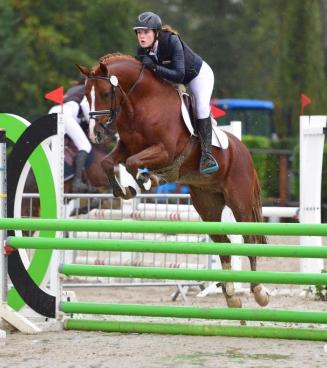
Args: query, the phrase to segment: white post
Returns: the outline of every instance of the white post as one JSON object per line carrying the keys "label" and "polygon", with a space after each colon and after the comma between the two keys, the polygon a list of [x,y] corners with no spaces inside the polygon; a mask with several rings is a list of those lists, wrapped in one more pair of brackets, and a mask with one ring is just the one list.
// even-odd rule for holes
{"label": "white post", "polygon": [[[56,188],[57,212],[57,218],[64,218],[64,136],[65,132],[64,125],[64,113],[57,113],[57,135],[52,138],[51,146],[52,156],[51,165]],[[61,284],[58,270],[63,258],[63,251],[53,250],[50,268],[50,293],[56,296],[56,311],[58,311],[61,293]],[[57,232],[56,237],[63,237],[63,232]]]}
{"label": "white post", "polygon": [[[321,188],[322,172],[323,150],[325,136],[323,130],[326,126],[326,116],[301,116],[300,119],[300,223],[321,223]],[[323,259],[300,259],[300,272],[320,273],[324,266]],[[301,245],[322,245],[322,241],[321,237],[305,236],[307,237],[300,237],[300,241]]]}

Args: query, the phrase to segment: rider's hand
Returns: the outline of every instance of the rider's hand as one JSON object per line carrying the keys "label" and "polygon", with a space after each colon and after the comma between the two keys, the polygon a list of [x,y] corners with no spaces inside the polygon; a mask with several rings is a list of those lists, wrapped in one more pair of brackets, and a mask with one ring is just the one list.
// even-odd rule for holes
{"label": "rider's hand", "polygon": [[147,55],[142,58],[142,64],[146,66],[145,67],[151,70],[155,70],[156,69],[156,65],[154,61],[148,56]]}

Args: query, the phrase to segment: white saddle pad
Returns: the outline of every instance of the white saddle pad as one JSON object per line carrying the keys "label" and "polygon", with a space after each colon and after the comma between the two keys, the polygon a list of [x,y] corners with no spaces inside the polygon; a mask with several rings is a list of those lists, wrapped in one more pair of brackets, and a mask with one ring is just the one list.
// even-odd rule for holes
{"label": "white saddle pad", "polygon": [[[216,119],[211,118],[212,124],[212,128],[213,132],[212,137],[212,145],[223,149],[227,149],[229,145],[228,137],[227,135],[222,129],[218,128],[217,124],[215,120]],[[189,114],[182,97],[181,95],[181,110],[184,122],[188,129],[191,135],[196,135],[194,132],[193,126],[192,126]]]}

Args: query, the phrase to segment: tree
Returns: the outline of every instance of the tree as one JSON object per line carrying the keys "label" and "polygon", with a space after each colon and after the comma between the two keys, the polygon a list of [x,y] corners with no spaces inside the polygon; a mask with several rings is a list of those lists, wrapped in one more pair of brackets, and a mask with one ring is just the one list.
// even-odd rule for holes
{"label": "tree", "polygon": [[44,93],[61,85],[68,87],[70,81],[77,78],[78,72],[74,65],[78,63],[86,65],[93,65],[98,58],[107,52],[118,51],[131,51],[134,47],[134,35],[125,28],[132,23],[134,5],[132,0],[96,0],[92,2],[85,0],[50,0],[46,1],[38,0],[11,0],[0,4],[0,16],[3,21],[0,30],[0,40],[2,47],[0,59],[0,65],[5,72],[0,80],[0,87],[1,111],[18,114],[30,119],[34,119],[47,112],[50,105],[43,97]]}
{"label": "tree", "polygon": [[278,75],[277,79],[279,83],[276,87],[276,106],[277,118],[282,128],[282,122],[289,127],[289,131],[284,133],[298,133],[298,118],[300,111],[300,96],[302,92],[311,97],[312,105],[305,111],[309,114],[326,114],[326,82],[324,70],[324,61],[322,31],[322,23],[319,0],[304,0],[300,2],[294,0],[290,0],[286,3],[281,0],[279,3],[278,11],[280,22],[280,35],[278,45],[279,50]]}

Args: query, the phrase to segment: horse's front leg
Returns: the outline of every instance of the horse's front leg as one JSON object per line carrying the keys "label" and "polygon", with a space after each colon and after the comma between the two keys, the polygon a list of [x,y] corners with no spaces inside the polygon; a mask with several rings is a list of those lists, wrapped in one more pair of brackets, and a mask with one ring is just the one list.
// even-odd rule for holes
{"label": "horse's front leg", "polygon": [[128,172],[132,175],[142,190],[149,190],[153,186],[159,185],[159,180],[157,176],[151,173],[141,172],[140,174],[137,170],[141,167],[151,168],[156,167],[164,167],[168,164],[168,160],[169,156],[163,144],[160,143],[152,146],[134,155],[129,157],[126,161],[126,168]]}
{"label": "horse's front leg", "polygon": [[101,165],[108,179],[109,183],[112,188],[114,196],[119,197],[125,199],[129,199],[135,197],[136,193],[135,189],[131,187],[126,188],[121,185],[117,178],[115,174],[115,166],[126,161],[126,151],[124,145],[119,141],[114,149],[102,160]]}

